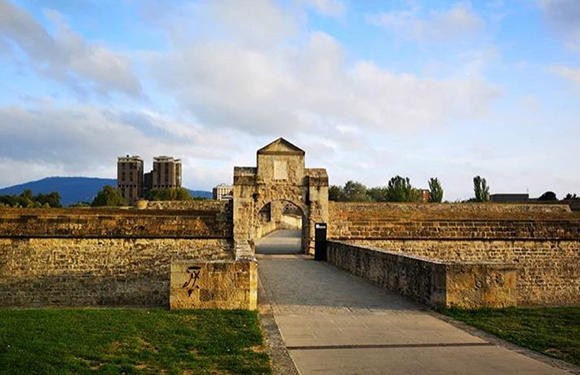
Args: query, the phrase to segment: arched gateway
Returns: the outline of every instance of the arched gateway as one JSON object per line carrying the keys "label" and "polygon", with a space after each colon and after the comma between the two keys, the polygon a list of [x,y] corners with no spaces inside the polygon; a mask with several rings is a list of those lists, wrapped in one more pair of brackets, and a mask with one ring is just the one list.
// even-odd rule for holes
{"label": "arched gateway", "polygon": [[302,215],[302,246],[304,252],[312,254],[314,250],[315,223],[326,223],[328,219],[328,177],[325,169],[319,168],[305,168],[305,152],[284,139],[280,138],[257,151],[257,167],[234,167],[234,186],[233,209],[234,233],[235,239],[257,240],[263,235],[261,215],[261,211],[267,206],[275,208],[282,202],[289,202],[299,209]]}

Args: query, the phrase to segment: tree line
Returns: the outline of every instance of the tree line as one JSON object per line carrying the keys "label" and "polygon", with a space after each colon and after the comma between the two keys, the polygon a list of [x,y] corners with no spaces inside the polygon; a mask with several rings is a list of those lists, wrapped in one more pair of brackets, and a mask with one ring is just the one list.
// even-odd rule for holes
{"label": "tree line", "polygon": [[[329,200],[336,201],[367,202],[418,202],[423,201],[423,190],[413,187],[408,177],[402,177],[397,175],[389,180],[387,186],[367,188],[364,184],[352,180],[345,183],[344,186],[331,185],[329,188]],[[444,193],[442,185],[438,178],[430,178],[428,182],[429,188],[429,202],[442,202]]]}
{"label": "tree line", "polygon": [[28,189],[23,191],[20,195],[4,195],[0,196],[0,207],[29,208],[57,208],[61,207],[61,202],[60,204],[61,197],[58,192],[54,192],[47,194],[38,193],[37,195],[33,195],[31,190]]}
{"label": "tree line", "polygon": [[[183,188],[162,188],[158,189],[152,189],[147,192],[145,199],[152,201],[187,201],[197,199],[192,197],[187,189]],[[107,185],[97,194],[90,205],[94,207],[115,206],[123,206],[127,205],[119,190],[113,186]]]}
{"label": "tree line", "polygon": [[[336,201],[363,202],[424,202],[423,189],[413,187],[408,177],[402,177],[398,175],[389,180],[386,186],[368,188],[362,183],[355,181],[348,181],[342,186],[333,185],[329,187],[329,200]],[[473,180],[474,197],[466,201],[469,202],[486,202],[490,200],[490,189],[485,178],[476,175]],[[435,203],[440,203],[443,201],[444,191],[441,183],[438,178],[430,178],[428,181],[429,192],[428,202]]]}
{"label": "tree line", "polygon": [[[395,176],[388,181],[387,186],[383,186],[368,188],[363,184],[353,180],[346,182],[344,186],[330,185],[329,190],[329,200],[334,201],[363,202],[423,202],[423,190],[413,187],[408,177]],[[61,195],[57,192],[46,194],[39,193],[34,196],[31,190],[25,190],[19,195],[0,195],[0,207],[31,208],[61,208]],[[82,207],[127,206],[126,202],[117,188],[107,185],[102,188],[91,202],[81,202],[71,205],[71,207]],[[193,198],[185,188],[166,188],[162,189],[151,189],[146,196],[146,200],[157,201],[180,201],[197,200],[206,198]],[[462,202],[488,202],[490,198],[490,188],[485,178],[476,175],[473,179],[474,197]],[[428,182],[429,202],[438,203],[443,201],[444,190],[438,178],[430,178]],[[541,195],[537,200],[541,201],[558,201],[555,193],[548,191]],[[565,196],[564,200],[578,199],[577,194],[569,194]]]}

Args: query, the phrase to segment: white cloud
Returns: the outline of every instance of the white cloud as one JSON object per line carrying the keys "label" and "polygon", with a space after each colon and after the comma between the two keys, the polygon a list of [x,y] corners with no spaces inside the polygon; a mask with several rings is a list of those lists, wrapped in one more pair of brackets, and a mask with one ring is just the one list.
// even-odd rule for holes
{"label": "white cloud", "polygon": [[544,13],[545,17],[548,22],[561,37],[565,46],[572,51],[580,51],[580,1],[576,0],[537,0]]}
{"label": "white cloud", "polygon": [[274,45],[296,35],[299,31],[299,23],[296,14],[288,8],[282,8],[274,0],[203,0],[196,2],[161,2],[145,3],[142,12],[148,25],[156,25],[162,30],[173,45],[180,46],[186,45],[195,39],[215,38],[220,39],[226,35],[228,39],[242,45],[247,45],[257,48]]}
{"label": "white cloud", "polygon": [[302,0],[302,2],[313,7],[317,12],[323,15],[333,17],[341,17],[345,14],[346,10],[346,6],[343,1],[335,0]]}
{"label": "white cloud", "polygon": [[426,13],[419,6],[413,6],[408,10],[384,12],[367,16],[368,22],[374,25],[379,26],[392,31],[399,36],[420,41],[443,42],[472,37],[478,33],[484,28],[485,24],[484,20],[472,11],[472,10],[467,4],[459,3],[448,9],[432,10]]}
{"label": "white cloud", "polygon": [[[449,70],[457,73],[438,74],[438,78],[395,70],[372,61],[359,59],[328,33],[311,31],[300,22],[304,21],[302,10],[280,8],[274,1],[206,1],[176,6],[171,12],[150,10],[170,42],[159,52],[135,52],[135,59],[147,70],[142,81],[148,83],[151,108],[120,109],[72,104],[56,106],[50,102],[32,101],[26,106],[0,106],[0,160],[7,165],[35,171],[28,179],[54,174],[114,176],[116,156],[124,154],[141,154],[147,161],[155,154],[170,154],[184,159],[184,184],[190,188],[208,187],[219,182],[230,182],[232,165],[252,165],[255,160],[255,150],[277,136],[285,136],[307,151],[309,166],[327,167],[333,179],[358,179],[367,183],[383,183],[396,168],[404,169],[408,151],[406,142],[417,136],[440,132],[431,130],[436,127],[458,122],[467,127],[473,119],[487,118],[490,107],[499,94],[499,89],[482,78],[487,62],[494,59],[493,49],[479,54],[464,54],[458,67]],[[101,60],[94,52],[95,45],[87,42],[56,18],[57,32],[51,35],[37,23],[26,22],[35,32],[13,31],[19,38],[18,44],[43,66],[62,74],[50,49],[41,49],[48,43],[59,45],[57,57],[62,60],[66,79],[88,81],[108,87],[116,74],[100,74],[91,61],[83,71],[85,55]],[[469,18],[454,8],[447,11],[431,14],[426,21],[440,20],[468,29]],[[0,186],[17,181],[13,177],[0,174]],[[320,1],[317,11],[334,13]],[[424,167],[424,160],[408,166],[417,170]],[[119,65],[108,64],[121,72],[124,60],[121,56]],[[160,113],[157,98],[161,98],[166,112]],[[422,148],[416,146],[410,153],[419,154]],[[74,51],[79,51],[79,62],[74,62]]]}
{"label": "white cloud", "polygon": [[[4,160],[3,164],[12,166],[27,165],[31,173],[28,178],[39,177],[35,174],[54,175],[69,175],[114,176],[117,156],[127,154],[141,154],[148,164],[153,156],[167,154],[183,158],[184,165],[196,170],[203,170],[202,165],[210,165],[230,159],[237,149],[234,134],[211,132],[190,123],[182,123],[164,115],[147,110],[135,112],[125,112],[109,108],[101,108],[79,105],[57,106],[46,103],[27,108],[20,106],[0,106],[0,160]],[[27,174],[11,173],[0,174],[0,186],[22,181],[17,179]],[[205,177],[212,174],[208,173],[204,176],[184,175],[184,182],[211,183]]]}
{"label": "white cloud", "polygon": [[552,73],[556,74],[568,80],[579,88],[580,88],[580,68],[577,69],[562,65],[553,65],[550,69]]}
{"label": "white cloud", "polygon": [[481,115],[498,94],[497,89],[487,83],[478,75],[440,79],[423,78],[414,74],[400,73],[381,67],[370,61],[359,60],[347,65],[342,44],[327,34],[319,32],[312,34],[306,44],[298,48],[254,49],[231,42],[215,41],[199,41],[183,49],[175,49],[168,53],[158,53],[150,56],[150,70],[162,90],[170,93],[181,106],[208,127],[233,128],[253,134],[287,135],[299,132],[312,132],[329,126],[344,125],[356,126],[369,131],[379,131],[436,126],[454,119]]}
{"label": "white cloud", "polygon": [[83,37],[69,28],[62,20],[58,13],[47,10],[46,15],[56,26],[56,31],[53,36],[27,12],[11,4],[6,0],[0,0],[0,38],[13,42],[20,49],[25,53],[29,62],[39,74],[67,84],[79,91],[93,90],[101,94],[106,94],[112,91],[117,91],[133,96],[138,96],[142,93],[141,85],[132,71],[130,60],[124,55],[114,52],[99,44],[87,42]]}

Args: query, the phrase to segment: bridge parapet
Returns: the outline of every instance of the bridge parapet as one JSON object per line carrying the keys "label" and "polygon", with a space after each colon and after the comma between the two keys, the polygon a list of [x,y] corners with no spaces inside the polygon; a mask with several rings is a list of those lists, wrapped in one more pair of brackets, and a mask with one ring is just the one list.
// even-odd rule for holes
{"label": "bridge parapet", "polygon": [[484,307],[503,308],[517,305],[517,276],[515,264],[503,262],[450,262],[414,256],[335,241],[328,241],[328,259],[329,263],[396,293],[400,294],[421,303],[437,308],[449,308],[454,307],[471,309]]}

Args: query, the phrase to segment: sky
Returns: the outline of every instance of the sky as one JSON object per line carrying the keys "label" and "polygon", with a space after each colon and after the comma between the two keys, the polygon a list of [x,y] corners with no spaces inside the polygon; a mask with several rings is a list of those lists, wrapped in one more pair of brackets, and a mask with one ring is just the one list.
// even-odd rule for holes
{"label": "sky", "polygon": [[206,191],[220,182],[232,183],[233,166],[255,166],[257,149],[282,136],[306,151],[306,167],[326,167],[332,185],[355,179],[369,186],[383,186],[395,174],[410,178],[413,186],[425,188],[431,176],[441,180],[448,201],[473,197],[472,178],[478,174],[487,179],[493,193],[529,192],[532,197],[551,189],[561,198],[567,193],[580,193],[580,0],[479,0],[475,1],[353,0],[204,0],[197,1],[27,0],[0,0],[0,188],[50,176],[116,177],[116,157],[129,154],[143,156],[148,171],[155,155],[182,157],[184,187]]}

